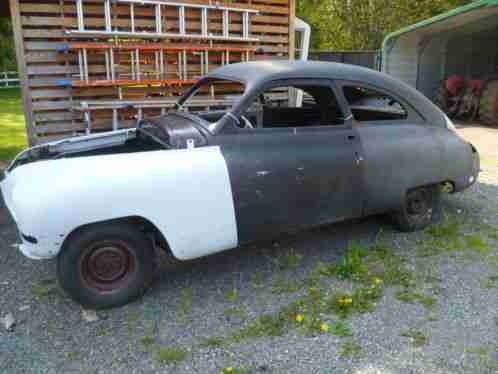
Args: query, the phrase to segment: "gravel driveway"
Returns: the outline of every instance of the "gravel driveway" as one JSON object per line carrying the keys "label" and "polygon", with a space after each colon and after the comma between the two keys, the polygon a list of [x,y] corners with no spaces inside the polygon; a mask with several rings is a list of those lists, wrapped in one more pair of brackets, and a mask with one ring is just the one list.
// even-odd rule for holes
{"label": "gravel driveway", "polygon": [[84,312],[63,294],[55,281],[55,263],[29,261],[11,246],[15,239],[14,227],[0,211],[0,319],[11,313],[16,323],[10,332],[0,325],[0,373],[353,373],[357,374],[432,373],[498,373],[498,130],[467,126],[459,131],[480,149],[483,159],[481,182],[463,194],[444,197],[442,222],[425,232],[410,234],[396,233],[382,216],[329,226],[192,262],[179,263],[164,257],[160,279],[142,300],[121,308],[98,313]]}

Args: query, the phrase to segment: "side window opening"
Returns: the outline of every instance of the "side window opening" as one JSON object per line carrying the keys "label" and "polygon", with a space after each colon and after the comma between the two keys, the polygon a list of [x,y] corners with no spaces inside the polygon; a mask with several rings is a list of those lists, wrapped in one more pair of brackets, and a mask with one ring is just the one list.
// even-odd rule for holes
{"label": "side window opening", "polygon": [[381,92],[363,87],[345,86],[344,89],[344,94],[347,101],[350,106],[352,114],[356,121],[361,122],[378,121],[401,120],[408,118],[408,112],[400,102],[391,96]]}
{"label": "side window opening", "polygon": [[[296,85],[294,86],[281,86],[270,89],[260,94],[244,114],[244,117],[250,121],[254,128],[286,128],[320,126],[331,126],[344,124],[344,117],[332,88],[324,85]],[[303,105],[297,106],[295,98],[297,90],[303,91],[304,95]]]}

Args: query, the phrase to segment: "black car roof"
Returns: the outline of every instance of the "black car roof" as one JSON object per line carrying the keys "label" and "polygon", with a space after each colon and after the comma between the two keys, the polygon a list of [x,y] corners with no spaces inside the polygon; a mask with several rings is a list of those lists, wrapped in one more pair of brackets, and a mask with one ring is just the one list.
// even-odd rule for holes
{"label": "black car roof", "polygon": [[232,64],[214,70],[208,74],[207,78],[225,79],[244,82],[250,91],[270,81],[285,79],[310,78],[317,78],[350,81],[354,81],[379,87],[403,98],[431,123],[435,125],[441,125],[445,123],[443,113],[436,107],[421,93],[407,84],[388,75],[374,70],[353,65],[337,63],[313,61],[283,61],[274,60],[270,61],[260,61]]}

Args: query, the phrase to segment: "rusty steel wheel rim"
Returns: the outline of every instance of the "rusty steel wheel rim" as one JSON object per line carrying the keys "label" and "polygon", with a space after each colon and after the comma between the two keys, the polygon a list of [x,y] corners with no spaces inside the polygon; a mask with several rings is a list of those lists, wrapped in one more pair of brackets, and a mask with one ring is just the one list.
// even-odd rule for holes
{"label": "rusty steel wheel rim", "polygon": [[130,247],[125,243],[121,241],[105,241],[93,245],[85,249],[80,262],[81,277],[84,284],[88,287],[101,292],[110,292],[125,287],[134,271],[136,259]]}

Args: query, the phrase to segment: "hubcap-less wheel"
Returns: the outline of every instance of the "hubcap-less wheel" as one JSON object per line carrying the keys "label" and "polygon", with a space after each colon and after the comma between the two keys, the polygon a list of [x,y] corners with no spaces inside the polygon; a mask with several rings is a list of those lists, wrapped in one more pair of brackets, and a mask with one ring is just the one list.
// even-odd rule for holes
{"label": "hubcap-less wheel", "polygon": [[405,232],[411,232],[421,230],[431,224],[437,217],[440,198],[440,187],[436,185],[434,186],[422,187],[409,191],[406,195],[403,207],[402,207],[391,215],[398,229]]}
{"label": "hubcap-less wheel", "polygon": [[94,289],[99,292],[111,292],[114,290],[119,289],[126,285],[135,268],[135,258],[131,250],[126,243],[119,241],[109,241],[97,243],[85,249],[81,257],[80,265],[81,275],[83,281],[87,287]]}
{"label": "hubcap-less wheel", "polygon": [[424,189],[420,189],[410,192],[407,197],[407,211],[409,215],[416,216],[424,216],[431,212],[430,194]]}

